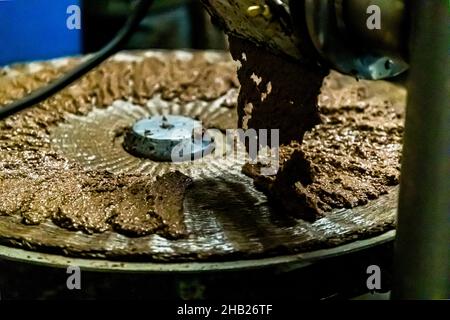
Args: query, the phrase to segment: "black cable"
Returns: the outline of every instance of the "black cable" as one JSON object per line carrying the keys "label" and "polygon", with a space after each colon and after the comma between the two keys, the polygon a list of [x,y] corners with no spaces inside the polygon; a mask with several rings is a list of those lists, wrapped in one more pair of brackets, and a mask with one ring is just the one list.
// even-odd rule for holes
{"label": "black cable", "polygon": [[76,67],[58,79],[52,82],[46,86],[31,93],[25,97],[10,104],[5,106],[0,106],[0,120],[41,102],[45,100],[66,87],[97,66],[119,50],[129,39],[135,30],[146,15],[150,7],[153,3],[153,0],[139,0],[130,16],[127,20],[122,28],[113,39],[92,57],[90,59]]}

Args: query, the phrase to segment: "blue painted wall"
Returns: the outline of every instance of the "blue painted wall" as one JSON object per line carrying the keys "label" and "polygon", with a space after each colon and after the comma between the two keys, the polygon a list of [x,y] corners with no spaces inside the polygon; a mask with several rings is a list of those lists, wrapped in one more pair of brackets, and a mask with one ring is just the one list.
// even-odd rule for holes
{"label": "blue painted wall", "polygon": [[80,0],[0,0],[0,65],[3,65],[15,62],[21,62],[35,60],[39,60],[81,53],[82,49],[82,35],[81,30],[68,30],[66,23],[68,17],[67,10],[68,6],[73,5],[80,5]]}

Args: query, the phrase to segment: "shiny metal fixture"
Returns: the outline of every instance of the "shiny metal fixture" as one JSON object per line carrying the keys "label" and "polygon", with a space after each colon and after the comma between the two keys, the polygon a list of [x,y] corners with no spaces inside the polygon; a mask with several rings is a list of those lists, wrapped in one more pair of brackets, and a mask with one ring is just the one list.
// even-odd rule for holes
{"label": "shiny metal fixture", "polygon": [[[313,47],[320,55],[322,60],[331,65],[332,68],[347,74],[353,74],[359,78],[376,80],[392,77],[404,72],[408,67],[407,45],[408,41],[408,18],[407,1],[403,0],[306,0],[302,2],[290,0],[290,11],[295,29],[303,31],[299,36],[303,37],[305,32],[310,39]],[[379,19],[379,24],[374,26],[371,19]]]}
{"label": "shiny metal fixture", "polygon": [[124,142],[124,148],[131,154],[157,161],[170,161],[175,162],[198,159],[214,150],[214,142],[205,135],[203,133],[201,122],[188,117],[177,115],[169,115],[165,116],[155,116],[137,121],[126,135]]}

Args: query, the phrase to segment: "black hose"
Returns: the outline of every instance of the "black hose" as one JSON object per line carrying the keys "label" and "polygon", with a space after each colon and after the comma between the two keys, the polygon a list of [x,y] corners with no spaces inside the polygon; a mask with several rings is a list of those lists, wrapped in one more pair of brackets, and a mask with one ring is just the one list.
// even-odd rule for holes
{"label": "black hose", "polygon": [[10,104],[5,106],[0,106],[0,120],[39,103],[45,100],[63,89],[100,64],[118,51],[124,46],[140,23],[147,14],[150,7],[153,3],[153,0],[139,0],[130,16],[127,20],[122,28],[113,39],[92,57],[67,73],[58,79],[55,80],[46,86],[31,93],[25,97]]}

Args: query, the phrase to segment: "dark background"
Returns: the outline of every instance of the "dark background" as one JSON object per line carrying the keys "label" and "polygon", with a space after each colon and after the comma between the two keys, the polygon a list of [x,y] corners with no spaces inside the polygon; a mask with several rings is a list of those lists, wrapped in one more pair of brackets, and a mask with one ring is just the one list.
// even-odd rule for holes
{"label": "dark background", "polygon": [[[126,20],[132,9],[133,0],[0,0],[0,66],[18,62],[25,62],[90,53],[99,49],[115,36]],[[226,45],[225,36],[221,31],[211,25],[209,16],[202,7],[200,0],[155,0],[154,4],[138,30],[124,49],[143,49],[154,48],[177,49],[181,48],[208,49],[224,49]],[[72,13],[68,9],[72,4],[81,7],[81,29],[70,30],[67,26],[67,21]]]}
{"label": "dark background", "polygon": [[[148,15],[144,20],[135,36],[129,41],[128,48],[132,49],[153,48],[165,48],[169,49],[184,48],[206,49],[208,48],[225,49],[225,40],[222,32],[211,25],[210,19],[199,0],[160,0],[155,2]],[[115,35],[125,21],[130,10],[130,0],[99,0],[93,1],[85,0],[82,2],[83,8],[83,46],[85,52],[91,52],[99,49]]]}

